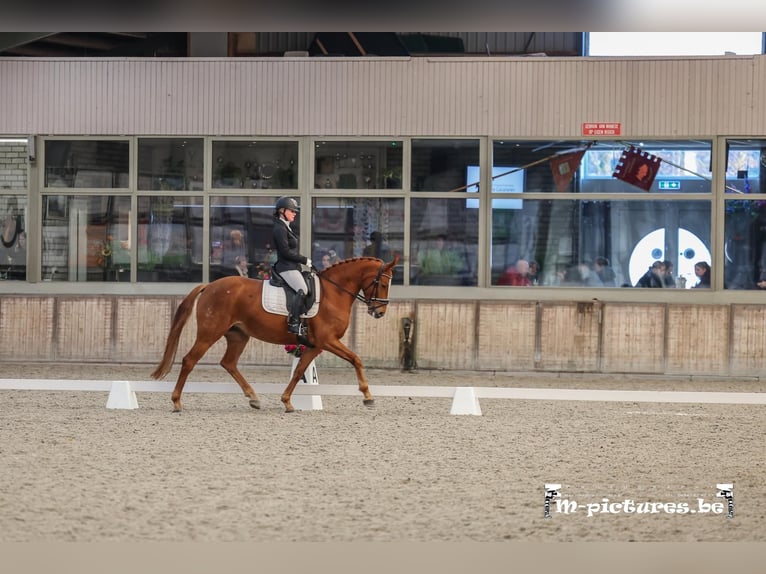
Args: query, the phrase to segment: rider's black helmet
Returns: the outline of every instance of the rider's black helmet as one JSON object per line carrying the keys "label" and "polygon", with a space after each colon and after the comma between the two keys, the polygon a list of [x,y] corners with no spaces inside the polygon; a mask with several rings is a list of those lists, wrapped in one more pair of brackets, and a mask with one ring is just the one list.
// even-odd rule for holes
{"label": "rider's black helmet", "polygon": [[300,210],[298,203],[294,198],[287,196],[283,196],[278,199],[275,207],[278,212],[281,209],[289,209],[298,213]]}

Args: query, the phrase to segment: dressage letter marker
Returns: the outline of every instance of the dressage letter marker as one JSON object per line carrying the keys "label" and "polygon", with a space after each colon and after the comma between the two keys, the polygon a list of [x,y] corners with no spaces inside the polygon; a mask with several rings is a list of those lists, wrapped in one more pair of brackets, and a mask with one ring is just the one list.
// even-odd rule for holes
{"label": "dressage letter marker", "polygon": [[135,391],[132,390],[129,381],[114,381],[111,387],[106,406],[107,409],[135,409],[139,408]]}
{"label": "dressage letter marker", "polygon": [[[323,407],[321,395],[296,395],[292,401],[295,408],[299,410],[323,410]],[[308,366],[298,384],[318,385],[318,375],[315,363],[313,360]],[[292,377],[300,359],[299,357],[294,357],[291,369],[290,377]]]}
{"label": "dressage letter marker", "polygon": [[473,387],[456,387],[450,414],[457,415],[482,415],[481,409],[475,391]]}

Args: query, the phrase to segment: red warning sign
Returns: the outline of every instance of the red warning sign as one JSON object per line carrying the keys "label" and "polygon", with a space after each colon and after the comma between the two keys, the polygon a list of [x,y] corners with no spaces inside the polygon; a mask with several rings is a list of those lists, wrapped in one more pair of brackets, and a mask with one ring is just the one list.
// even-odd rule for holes
{"label": "red warning sign", "polygon": [[582,123],[582,136],[620,136],[622,131],[621,128],[621,123],[597,122],[592,123]]}

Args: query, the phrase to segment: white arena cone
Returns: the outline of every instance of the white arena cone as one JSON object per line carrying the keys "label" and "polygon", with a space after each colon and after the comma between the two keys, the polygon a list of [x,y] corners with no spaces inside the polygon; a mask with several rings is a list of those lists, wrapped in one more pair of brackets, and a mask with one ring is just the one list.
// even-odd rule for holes
{"label": "white arena cone", "polygon": [[113,381],[111,387],[106,406],[109,409],[135,409],[139,408],[135,392],[131,388],[129,381]]}
{"label": "white arena cone", "polygon": [[[291,400],[295,409],[300,410],[323,410],[322,400],[321,395],[302,395],[294,394]],[[301,379],[299,380],[298,385],[318,385],[318,375],[315,363],[313,360],[306,369]],[[294,357],[291,370],[291,378],[300,359],[300,358]]]}
{"label": "white arena cone", "polygon": [[450,414],[457,415],[482,415],[481,409],[473,387],[456,387]]}

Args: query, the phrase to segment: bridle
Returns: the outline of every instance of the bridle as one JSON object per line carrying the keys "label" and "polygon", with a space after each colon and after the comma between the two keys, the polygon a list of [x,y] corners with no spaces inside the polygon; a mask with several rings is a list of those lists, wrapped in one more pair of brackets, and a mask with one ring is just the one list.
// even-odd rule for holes
{"label": "bridle", "polygon": [[[389,286],[392,279],[392,274],[388,273],[384,273],[384,263],[381,264],[374,279],[366,286],[361,288],[362,294],[352,292],[328,277],[323,277],[323,270],[317,274],[320,280],[329,282],[347,294],[364,303],[367,307],[368,313],[376,318],[382,316],[377,313],[378,309],[389,304],[389,299],[379,297],[378,295],[381,284],[381,279],[384,277],[389,280]],[[372,294],[367,298],[366,293],[372,287]]]}

